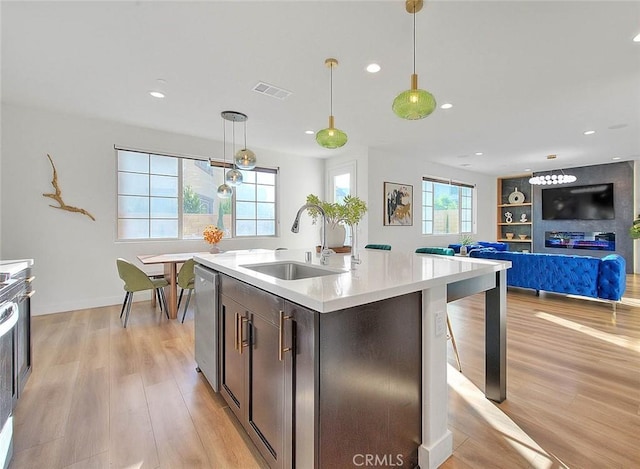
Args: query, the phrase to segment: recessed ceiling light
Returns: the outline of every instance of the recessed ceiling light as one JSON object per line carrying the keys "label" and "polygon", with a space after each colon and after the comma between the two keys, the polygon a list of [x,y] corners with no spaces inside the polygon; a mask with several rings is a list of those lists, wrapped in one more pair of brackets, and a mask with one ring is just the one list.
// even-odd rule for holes
{"label": "recessed ceiling light", "polygon": [[370,63],[366,68],[367,72],[372,73],[376,73],[380,71],[381,70],[381,66],[379,64],[375,63]]}
{"label": "recessed ceiling light", "polygon": [[619,160],[622,158],[618,156],[615,157],[612,157],[612,160]]}
{"label": "recessed ceiling light", "polygon": [[307,130],[306,129],[305,134],[309,135],[313,135],[315,132],[312,130]]}
{"label": "recessed ceiling light", "polygon": [[483,154],[483,152],[476,152],[475,155],[478,156],[482,156]]}
{"label": "recessed ceiling light", "polygon": [[450,103],[445,103],[440,106],[441,109],[450,109],[454,106]]}
{"label": "recessed ceiling light", "polygon": [[640,42],[640,33],[633,38],[633,42]]}
{"label": "recessed ceiling light", "polygon": [[160,79],[156,79],[155,84],[149,91],[149,94],[154,97],[160,99],[165,97],[166,85],[167,84],[166,80],[162,79],[158,78]]}
{"label": "recessed ceiling light", "polygon": [[529,168],[524,169],[525,172],[529,172],[532,170]]}
{"label": "recessed ceiling light", "polygon": [[594,130],[588,130],[583,132],[584,135],[591,135],[596,133],[596,131]]}

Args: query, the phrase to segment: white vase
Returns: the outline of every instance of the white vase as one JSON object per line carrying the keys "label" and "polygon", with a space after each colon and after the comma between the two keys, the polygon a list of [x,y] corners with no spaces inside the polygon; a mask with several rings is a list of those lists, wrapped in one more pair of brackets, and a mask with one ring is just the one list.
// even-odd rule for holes
{"label": "white vase", "polygon": [[345,242],[346,234],[346,228],[342,225],[339,224],[334,226],[327,225],[327,232],[326,234],[327,244],[329,248],[339,247],[343,247]]}

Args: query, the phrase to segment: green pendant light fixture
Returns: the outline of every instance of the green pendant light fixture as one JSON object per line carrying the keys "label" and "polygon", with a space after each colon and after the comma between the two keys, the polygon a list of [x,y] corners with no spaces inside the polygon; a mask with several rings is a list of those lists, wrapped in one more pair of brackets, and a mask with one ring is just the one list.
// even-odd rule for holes
{"label": "green pendant light fixture", "polygon": [[347,142],[348,139],[346,133],[334,127],[334,119],[332,105],[332,96],[333,92],[332,79],[333,68],[338,66],[338,61],[334,58],[327,58],[325,61],[325,65],[330,68],[330,106],[329,127],[316,133],[316,140],[319,145],[325,148],[334,149],[344,146]]}
{"label": "green pendant light fixture", "polygon": [[434,110],[436,106],[436,101],[432,94],[427,91],[418,88],[418,76],[416,73],[416,28],[415,15],[423,8],[423,0],[406,0],[405,4],[407,12],[413,15],[413,73],[411,76],[411,88],[399,94],[395,99],[392,106],[393,112],[399,117],[404,119],[413,120],[421,119],[431,114]]}

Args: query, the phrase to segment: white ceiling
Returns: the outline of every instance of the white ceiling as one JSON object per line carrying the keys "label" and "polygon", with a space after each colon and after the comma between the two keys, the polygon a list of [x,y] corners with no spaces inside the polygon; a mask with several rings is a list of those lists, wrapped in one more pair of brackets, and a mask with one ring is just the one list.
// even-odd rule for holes
{"label": "white ceiling", "polygon": [[[230,109],[247,113],[248,147],[269,148],[297,155],[327,157],[361,147],[391,149],[393,154],[410,154],[421,159],[494,175],[612,162],[612,157],[640,160],[640,44],[631,41],[640,31],[640,1],[428,1],[417,17],[417,70],[420,87],[432,92],[439,104],[451,101],[454,109],[440,110],[417,122],[398,119],[390,109],[396,94],[409,88],[412,69],[412,17],[404,9],[404,1],[235,1],[39,2],[2,2],[2,101],[49,108],[222,141],[221,111]],[[348,133],[349,141],[341,150],[322,150],[304,130],[326,128],[329,114],[329,70],[323,65],[326,57],[336,57],[341,64],[334,72],[334,111],[337,127]],[[251,91],[259,80],[290,90],[293,95],[282,101]],[[166,98],[160,101],[148,95],[158,78],[166,80]],[[371,60],[380,63],[383,71],[372,75],[363,70]],[[557,161],[546,161],[547,154],[558,154]],[[593,136],[582,135],[588,129],[597,130]]]}

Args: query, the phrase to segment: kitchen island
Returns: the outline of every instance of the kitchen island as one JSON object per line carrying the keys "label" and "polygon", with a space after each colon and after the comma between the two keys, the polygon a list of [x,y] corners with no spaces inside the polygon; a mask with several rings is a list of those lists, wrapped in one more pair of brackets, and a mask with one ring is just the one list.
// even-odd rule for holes
{"label": "kitchen island", "polygon": [[[332,255],[327,266],[321,266],[317,256],[307,265],[304,251],[283,250],[264,253],[239,252],[196,256],[195,261],[218,276],[215,328],[217,367],[214,389],[219,390],[271,467],[352,467],[366,465],[435,468],[452,453],[452,437],[447,425],[446,303],[478,292],[486,292],[486,362],[485,395],[498,403],[506,398],[506,271],[511,263],[466,258],[383,251],[366,251],[361,254],[362,263],[350,271],[350,255]],[[287,281],[274,275],[273,265],[287,263],[310,271],[310,277]],[[196,344],[198,348],[198,315],[203,313],[197,302],[196,321]]]}

